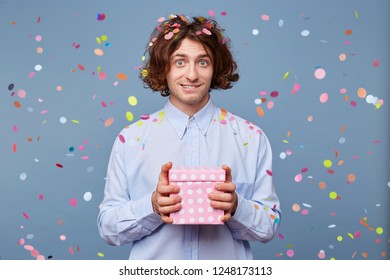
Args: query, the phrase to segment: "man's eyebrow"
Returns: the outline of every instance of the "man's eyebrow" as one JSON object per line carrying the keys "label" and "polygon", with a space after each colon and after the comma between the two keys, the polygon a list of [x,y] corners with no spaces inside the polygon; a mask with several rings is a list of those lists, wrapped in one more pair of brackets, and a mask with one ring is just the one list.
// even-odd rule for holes
{"label": "man's eyebrow", "polygon": [[[181,53],[176,53],[172,55],[171,58],[178,57],[188,57],[188,55]],[[201,54],[197,56],[198,60],[200,58],[210,58],[210,56],[206,53],[202,54]]]}

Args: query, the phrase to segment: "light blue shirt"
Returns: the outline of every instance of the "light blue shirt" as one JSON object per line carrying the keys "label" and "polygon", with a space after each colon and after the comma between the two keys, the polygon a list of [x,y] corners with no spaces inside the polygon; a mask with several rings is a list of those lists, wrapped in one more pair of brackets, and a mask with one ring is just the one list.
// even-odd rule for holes
{"label": "light blue shirt", "polygon": [[[263,131],[254,124],[215,106],[211,100],[191,118],[179,110],[168,100],[162,110],[154,113],[123,129],[115,140],[109,160],[104,196],[97,221],[100,235],[108,244],[117,245],[132,244],[129,259],[253,259],[249,241],[269,242],[274,236],[280,223],[280,204],[273,185],[272,174],[272,154],[269,142]],[[159,215],[153,212],[151,200],[152,193],[156,188],[161,166],[169,161],[178,166],[221,166],[225,164],[231,167],[233,180],[238,196],[237,210],[231,219],[223,225],[172,225],[163,223]]]}

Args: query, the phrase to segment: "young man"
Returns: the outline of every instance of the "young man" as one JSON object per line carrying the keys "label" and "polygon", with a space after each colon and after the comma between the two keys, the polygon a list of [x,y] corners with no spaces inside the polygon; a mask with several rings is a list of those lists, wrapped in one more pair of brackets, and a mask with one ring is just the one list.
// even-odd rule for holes
{"label": "young man", "polygon": [[[162,23],[152,34],[148,50],[149,56],[141,76],[146,86],[169,97],[162,109],[122,130],[115,141],[109,161],[105,191],[98,218],[98,226],[101,237],[110,245],[132,244],[130,259],[253,259],[249,241],[269,242],[273,237],[279,225],[281,212],[278,198],[273,186],[272,175],[272,156],[270,144],[264,132],[257,126],[214,105],[210,97],[210,89],[229,89],[238,79],[237,68],[228,46],[229,41],[223,35],[221,29],[215,21],[201,17],[190,19],[183,16],[171,16],[169,20]],[[170,214],[181,210],[181,195],[171,196],[180,192],[179,187],[170,185],[168,174],[173,164],[179,166],[221,166],[226,172],[226,181],[217,185],[220,192],[209,193],[210,207],[224,210],[223,225],[173,225]]]}

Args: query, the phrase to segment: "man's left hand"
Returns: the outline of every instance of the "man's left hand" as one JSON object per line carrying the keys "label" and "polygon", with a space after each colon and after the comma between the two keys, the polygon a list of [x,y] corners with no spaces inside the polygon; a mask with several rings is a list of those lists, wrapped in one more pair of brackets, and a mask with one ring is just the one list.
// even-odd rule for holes
{"label": "man's left hand", "polygon": [[237,200],[238,202],[235,183],[234,185],[232,181],[231,168],[226,165],[221,166],[226,172],[226,178],[224,183],[217,183],[215,187],[219,192],[214,191],[210,193],[208,197],[211,201],[210,204],[212,208],[224,210],[225,214],[221,219],[222,222],[227,222],[234,214],[237,208]]}

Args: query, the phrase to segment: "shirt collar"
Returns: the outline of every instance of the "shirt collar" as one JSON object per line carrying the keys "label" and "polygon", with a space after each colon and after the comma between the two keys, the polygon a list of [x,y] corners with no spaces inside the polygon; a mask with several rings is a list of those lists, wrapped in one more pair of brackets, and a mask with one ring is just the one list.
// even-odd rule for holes
{"label": "shirt collar", "polygon": [[[169,99],[165,104],[163,109],[166,117],[168,121],[176,132],[179,138],[182,139],[185,134],[188,123],[190,117],[186,114],[181,111],[173,105]],[[207,104],[200,110],[194,114],[193,118],[196,124],[204,136],[206,136],[209,127],[215,112],[216,107],[210,98]]]}

